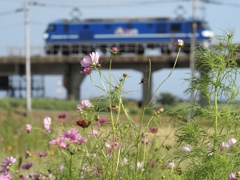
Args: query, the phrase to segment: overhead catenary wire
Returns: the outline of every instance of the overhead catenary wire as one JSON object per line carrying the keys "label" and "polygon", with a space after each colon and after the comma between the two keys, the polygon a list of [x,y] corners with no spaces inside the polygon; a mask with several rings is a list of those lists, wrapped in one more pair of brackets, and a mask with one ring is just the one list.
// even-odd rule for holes
{"label": "overhead catenary wire", "polygon": [[[114,1],[113,0],[111,4],[99,3],[101,4],[82,4],[78,5],[75,0],[75,2],[73,2],[77,4],[70,5],[68,4],[62,4],[58,2],[57,4],[53,3],[49,3],[49,1],[46,3],[45,3],[38,1],[34,1],[35,5],[38,6],[62,8],[66,8],[80,6],[82,8],[102,8],[115,7],[142,6],[158,4],[165,3],[173,3],[183,1],[187,2],[191,2],[194,0],[146,0],[144,1],[134,1],[119,3],[114,3]],[[199,0],[200,2],[209,4],[218,5],[223,5],[235,7],[240,7],[240,3],[222,2],[221,2],[218,0]]]}
{"label": "overhead catenary wire", "polygon": [[[155,4],[168,3],[181,2],[179,1],[186,2],[191,2],[194,0],[150,0],[134,1],[119,3],[115,3],[107,4],[103,3],[99,4],[82,4],[76,3],[76,1],[70,5],[68,4],[62,4],[62,0],[60,4],[59,1],[55,3],[44,2],[40,0],[32,0],[34,1],[29,1],[29,6],[35,7],[48,8],[76,8],[80,7],[81,9],[84,8],[107,8],[111,7],[114,8],[138,6],[154,5]],[[223,2],[219,0],[199,0],[200,2],[208,4],[217,5],[221,5],[234,7],[238,8],[240,7],[240,3],[230,2]],[[11,15],[24,11],[24,8],[18,8],[18,9],[1,12],[0,13],[0,17],[4,16]],[[18,1],[10,0],[12,1],[10,2],[20,2]],[[6,2],[8,1],[3,1]]]}
{"label": "overhead catenary wire", "polygon": [[1,12],[0,11],[0,16],[3,16],[15,14],[21,12],[23,12],[24,9],[23,8],[19,8],[17,9],[9,11]]}
{"label": "overhead catenary wire", "polygon": [[52,3],[46,2],[48,3],[37,1],[32,2],[32,5],[37,6],[47,7],[60,8],[74,8],[78,6],[82,8],[101,8],[118,7],[124,7],[141,6],[150,5],[158,3],[170,3],[182,1],[184,0],[175,0],[161,1],[157,0],[159,1],[154,0],[156,1],[142,1],[134,2],[114,3],[108,4],[110,3],[104,4],[106,3],[96,4],[77,4],[77,3],[72,5],[66,4],[56,3]]}
{"label": "overhead catenary wire", "polygon": [[[134,2],[130,2],[123,4],[110,4],[106,5],[106,4],[99,5],[94,4],[90,5],[79,5],[82,8],[98,8],[113,7],[130,6],[141,5],[141,6],[143,5],[155,3],[166,3],[175,2],[179,2],[179,1],[179,0],[167,0],[169,1],[144,1]],[[57,3],[56,4],[52,3],[44,3],[40,1],[30,1],[29,4],[29,6],[41,7],[56,8],[76,8],[78,5],[73,5]],[[19,12],[23,12],[24,10],[24,8],[18,8],[18,9],[2,12],[0,12],[0,16],[2,16],[14,14]],[[183,1],[185,0],[180,0],[180,1]]]}

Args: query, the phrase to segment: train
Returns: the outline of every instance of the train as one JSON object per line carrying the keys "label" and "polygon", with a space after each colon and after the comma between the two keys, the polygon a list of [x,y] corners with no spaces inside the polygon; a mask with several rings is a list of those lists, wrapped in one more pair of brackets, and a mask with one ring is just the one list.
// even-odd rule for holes
{"label": "train", "polygon": [[[123,53],[130,53],[143,54],[147,48],[152,49],[158,48],[163,53],[168,54],[174,51],[174,43],[179,39],[184,40],[184,45],[183,52],[188,53],[190,52],[190,47],[192,35],[192,27],[193,21],[184,19],[158,18],[134,18],[128,19],[124,18],[112,19],[111,18],[101,19],[91,18],[93,19],[71,20],[59,20],[49,23],[47,28],[43,35],[45,43],[45,53],[49,55],[51,54],[55,55],[59,53],[63,55],[78,54],[80,53],[87,54],[96,50],[96,49],[100,50],[103,54],[107,53],[107,50],[115,46]],[[203,20],[196,20],[197,29],[196,30],[196,46],[208,46],[213,38],[214,34],[209,27],[207,22]]]}

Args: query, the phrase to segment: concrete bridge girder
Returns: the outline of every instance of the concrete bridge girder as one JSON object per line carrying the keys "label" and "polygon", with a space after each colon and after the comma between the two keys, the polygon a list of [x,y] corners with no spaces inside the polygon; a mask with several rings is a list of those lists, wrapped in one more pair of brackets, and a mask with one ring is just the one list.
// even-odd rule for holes
{"label": "concrete bridge girder", "polygon": [[[80,62],[83,57],[69,56],[39,56],[35,57],[31,57],[31,75],[46,75],[63,74],[65,83],[64,84],[67,90],[67,98],[80,100],[80,86],[83,80],[86,75],[80,74],[81,69]],[[169,56],[163,55],[161,56],[128,56],[130,57],[122,56],[115,56],[113,60],[112,69],[133,69],[142,72],[142,76],[148,79],[149,75],[149,62],[151,59],[151,73],[157,70],[164,68],[170,68],[173,66],[176,56],[167,55]],[[0,57],[0,75],[25,75],[25,57]],[[178,63],[176,68],[184,68],[189,67],[189,55],[185,55],[179,57]],[[152,87],[148,87],[148,83],[152,82],[142,83],[143,91],[143,95],[142,96],[144,100],[148,94],[147,101],[149,101],[151,97],[152,93]],[[99,58],[104,62],[104,68],[107,69],[109,65],[109,61],[110,57],[103,57],[105,56]]]}

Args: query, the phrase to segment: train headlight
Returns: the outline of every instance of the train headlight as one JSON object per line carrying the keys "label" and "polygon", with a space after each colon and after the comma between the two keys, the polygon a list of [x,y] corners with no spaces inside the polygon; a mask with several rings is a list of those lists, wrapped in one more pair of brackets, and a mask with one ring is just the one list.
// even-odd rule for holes
{"label": "train headlight", "polygon": [[215,35],[214,34],[212,31],[208,30],[204,30],[203,32],[202,30],[202,35],[203,37],[207,37],[211,38]]}
{"label": "train headlight", "polygon": [[50,36],[49,35],[48,33],[44,33],[43,35],[43,39],[46,39]]}

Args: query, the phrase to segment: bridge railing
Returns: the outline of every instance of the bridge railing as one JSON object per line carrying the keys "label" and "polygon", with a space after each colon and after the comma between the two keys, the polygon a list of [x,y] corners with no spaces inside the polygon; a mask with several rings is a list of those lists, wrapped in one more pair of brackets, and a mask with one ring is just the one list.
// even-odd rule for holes
{"label": "bridge railing", "polygon": [[[10,47],[6,50],[8,50],[8,56],[24,56],[25,54],[25,47]],[[44,49],[43,46],[31,46],[30,51],[31,56],[41,56],[45,55]]]}
{"label": "bridge railing", "polygon": [[[66,45],[64,45],[57,48],[59,49],[57,53],[52,52],[47,52],[44,45],[38,46],[31,46],[30,51],[31,56],[62,56],[66,55],[81,56],[85,55],[87,53],[81,53],[81,48],[77,49],[79,50],[78,53],[70,53],[64,54],[64,48],[66,48]],[[21,56],[25,56],[25,47],[23,46],[14,46],[10,47],[0,47],[0,57],[7,57],[11,56],[12,57],[17,56],[17,57]],[[162,51],[161,47],[149,47],[151,48],[146,47],[143,54],[139,53],[142,55],[154,55],[152,56],[158,55],[156,56],[162,55]],[[110,53],[111,52],[107,51],[104,53],[103,54],[100,48],[95,48],[97,49],[86,49],[85,51],[89,53],[93,51],[98,51],[103,56],[110,56]],[[127,56],[131,55],[139,54],[138,52],[139,50],[137,46],[132,53],[124,53],[122,54]],[[177,51],[174,47],[172,52],[168,52],[167,54],[170,55],[176,51]],[[71,48],[67,48],[69,52],[71,52]],[[124,50],[120,48],[120,52],[122,52]],[[212,47],[214,46],[213,44]]]}
{"label": "bridge railing", "polygon": [[[17,56],[17,57],[21,56],[25,56],[25,47],[23,46],[14,46],[10,47],[0,47],[0,57],[12,57]],[[31,56],[60,56],[65,55],[60,52],[56,53],[57,54],[51,53],[47,54],[44,46],[31,46],[30,51]],[[160,55],[161,53],[160,49],[150,49],[146,48],[144,54],[147,55]],[[110,56],[110,52],[108,50],[107,53],[102,53],[100,49],[98,48],[97,47],[94,51],[96,50],[97,51],[103,56]],[[78,56],[82,56],[85,54],[81,53],[73,54],[69,54],[71,55]],[[132,54],[132,55],[135,53],[123,53],[124,57],[126,55],[128,56]],[[93,51],[92,49],[88,49],[87,52],[91,52]],[[62,49],[65,47],[60,47],[60,51]]]}
{"label": "bridge railing", "polygon": [[[25,47],[23,46],[13,46],[9,47],[0,47],[0,55],[1,57],[18,56],[25,56]],[[30,50],[31,56],[43,56],[45,55],[44,48],[43,46],[31,46]]]}

